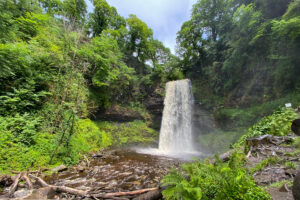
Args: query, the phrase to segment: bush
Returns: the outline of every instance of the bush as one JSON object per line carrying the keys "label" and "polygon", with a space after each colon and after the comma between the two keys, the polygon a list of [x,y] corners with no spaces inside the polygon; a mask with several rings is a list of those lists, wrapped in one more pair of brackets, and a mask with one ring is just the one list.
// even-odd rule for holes
{"label": "bush", "polygon": [[180,171],[172,170],[171,173],[164,177],[162,181],[163,185],[169,187],[163,191],[163,196],[167,199],[182,200],[180,199],[190,200],[194,199],[203,200],[214,200],[235,199],[252,200],[256,199],[265,200],[270,199],[270,196],[261,188],[256,185],[251,175],[249,175],[243,167],[242,168],[244,155],[235,153],[232,156],[228,163],[223,163],[219,161],[214,165],[209,162],[196,162],[183,165],[182,170]]}
{"label": "bush", "polygon": [[247,134],[241,137],[239,141],[235,144],[235,146],[239,146],[244,144],[247,139],[253,137],[260,136],[268,134],[278,136],[282,136],[286,135],[291,132],[290,129],[292,121],[298,117],[297,113],[292,109],[286,108],[282,108],[277,111],[275,111],[272,115],[268,116],[265,117],[248,129],[248,130]]}

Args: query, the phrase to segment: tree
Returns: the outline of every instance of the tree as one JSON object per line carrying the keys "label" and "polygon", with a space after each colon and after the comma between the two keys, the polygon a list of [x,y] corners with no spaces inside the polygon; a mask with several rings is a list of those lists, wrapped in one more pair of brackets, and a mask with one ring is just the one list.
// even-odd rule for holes
{"label": "tree", "polygon": [[150,41],[153,37],[153,31],[148,27],[146,23],[141,20],[134,15],[130,15],[126,20],[129,28],[129,33],[128,31],[130,41],[128,45],[128,49],[131,55],[135,53],[140,62],[144,63],[147,59],[150,59],[150,53],[151,49],[150,45]]}
{"label": "tree", "polygon": [[87,7],[85,1],[86,0],[64,0],[63,3],[63,10],[64,14],[71,22],[75,22],[78,25],[83,24],[85,20],[85,18],[87,11]]}
{"label": "tree", "polygon": [[115,30],[119,29],[123,26],[127,26],[126,25],[125,19],[118,14],[116,9],[115,8],[110,6],[105,0],[93,0],[93,4],[95,8],[93,13],[90,13],[89,19],[89,23],[88,28],[89,26],[89,31],[95,38],[95,36],[99,36],[104,30],[109,29],[115,29]]}
{"label": "tree", "polygon": [[45,9],[48,14],[52,15],[60,13],[62,11],[63,3],[62,4],[61,0],[40,0],[41,6]]}

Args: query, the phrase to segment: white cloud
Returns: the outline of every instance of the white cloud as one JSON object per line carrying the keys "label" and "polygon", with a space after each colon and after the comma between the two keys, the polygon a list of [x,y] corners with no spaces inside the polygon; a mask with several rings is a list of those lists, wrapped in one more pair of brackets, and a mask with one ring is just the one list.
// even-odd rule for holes
{"label": "white cloud", "polygon": [[161,41],[174,52],[174,50],[176,43],[176,34],[180,29],[183,22],[189,20],[192,6],[197,0],[107,0],[110,5],[116,7],[119,14],[127,18],[129,14],[134,14],[143,21],[147,23],[147,25],[153,29],[154,35],[155,38]]}

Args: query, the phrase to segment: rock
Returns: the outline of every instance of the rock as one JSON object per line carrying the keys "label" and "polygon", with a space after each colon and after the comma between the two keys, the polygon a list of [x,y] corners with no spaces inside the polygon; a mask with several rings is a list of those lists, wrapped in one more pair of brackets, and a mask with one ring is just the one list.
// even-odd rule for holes
{"label": "rock", "polygon": [[295,177],[296,173],[297,175],[297,170],[291,169],[286,169],[285,171],[285,175],[286,174],[292,177]]}
{"label": "rock", "polygon": [[297,119],[293,121],[291,126],[291,130],[297,135],[300,136],[300,119]]}
{"label": "rock", "polygon": [[281,192],[289,192],[289,190],[287,184],[286,184],[282,185],[282,187],[278,190]]}
{"label": "rock", "polygon": [[54,172],[62,172],[67,170],[68,169],[65,165],[61,165],[51,170]]}
{"label": "rock", "polygon": [[295,200],[300,200],[300,170],[299,170],[296,176],[295,176],[292,190],[293,194]]}
{"label": "rock", "polygon": [[14,193],[14,197],[17,198],[21,198],[26,197],[32,194],[32,190],[22,189],[20,190],[19,190]]}
{"label": "rock", "polygon": [[43,200],[50,199],[54,199],[54,197],[56,193],[53,188],[49,187],[46,187],[42,188],[35,190],[29,195],[23,198],[25,200],[25,199],[28,200],[36,199]]}
{"label": "rock", "polygon": [[140,113],[129,108],[118,106],[120,105],[112,105],[112,106],[104,110],[99,110],[95,115],[95,119],[99,119],[107,121],[122,122],[130,122],[136,120],[144,120],[143,116]]}
{"label": "rock", "polygon": [[76,168],[78,172],[84,172],[85,170],[86,169],[82,166],[80,165]]}

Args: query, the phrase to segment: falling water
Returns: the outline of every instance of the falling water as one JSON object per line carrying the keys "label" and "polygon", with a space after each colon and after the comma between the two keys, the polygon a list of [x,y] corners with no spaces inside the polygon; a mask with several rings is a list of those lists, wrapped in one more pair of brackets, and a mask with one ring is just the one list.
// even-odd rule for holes
{"label": "falling water", "polygon": [[193,152],[194,150],[193,146],[192,127],[193,98],[191,88],[191,84],[190,80],[186,79],[185,80],[173,81],[167,83],[166,88],[166,94],[164,102],[164,107],[162,123],[160,134],[159,143],[159,151],[167,153],[176,153]]}

